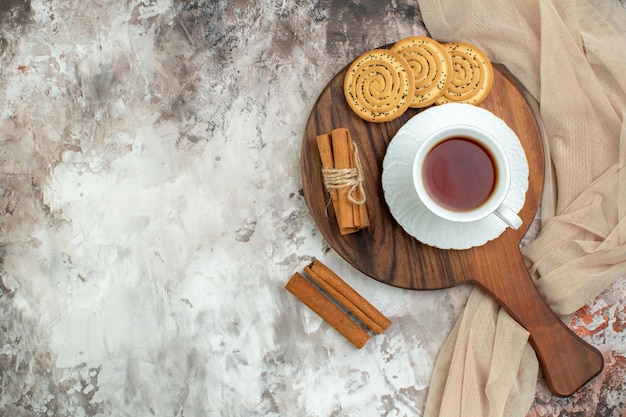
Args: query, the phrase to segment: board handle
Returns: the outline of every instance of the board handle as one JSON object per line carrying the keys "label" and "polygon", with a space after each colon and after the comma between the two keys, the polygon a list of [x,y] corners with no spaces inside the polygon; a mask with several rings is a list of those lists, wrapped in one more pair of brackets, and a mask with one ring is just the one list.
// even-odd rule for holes
{"label": "board handle", "polygon": [[530,333],[530,342],[536,353],[548,387],[554,395],[562,397],[570,396],[602,371],[604,364],[602,353],[587,343],[573,332],[550,308],[539,292],[531,278],[524,264],[520,253],[519,264],[511,272],[510,280],[481,280],[478,284],[493,295],[514,319]]}

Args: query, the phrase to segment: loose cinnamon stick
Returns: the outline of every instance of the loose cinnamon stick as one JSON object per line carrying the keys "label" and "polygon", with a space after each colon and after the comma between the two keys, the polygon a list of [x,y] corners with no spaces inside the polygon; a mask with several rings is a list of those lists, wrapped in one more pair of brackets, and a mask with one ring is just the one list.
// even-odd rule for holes
{"label": "loose cinnamon stick", "polygon": [[340,304],[354,315],[365,325],[375,333],[380,334],[384,329],[363,312],[360,308],[347,298],[339,291],[332,286],[309,267],[305,267],[304,270],[307,275],[311,278],[311,280],[317,284]]}
{"label": "loose cinnamon stick", "polygon": [[[311,264],[304,268],[305,272],[317,283],[334,297],[339,303],[356,316],[375,333],[380,333],[390,325],[391,321],[365,299],[329,268],[318,260],[314,260]],[[320,284],[321,280],[325,284]]]}
{"label": "loose cinnamon stick", "polygon": [[364,330],[338,307],[327,298],[300,274],[296,272],[287,283],[285,288],[295,296],[299,300],[317,314],[353,344],[357,348],[362,348],[370,337],[368,333]]}

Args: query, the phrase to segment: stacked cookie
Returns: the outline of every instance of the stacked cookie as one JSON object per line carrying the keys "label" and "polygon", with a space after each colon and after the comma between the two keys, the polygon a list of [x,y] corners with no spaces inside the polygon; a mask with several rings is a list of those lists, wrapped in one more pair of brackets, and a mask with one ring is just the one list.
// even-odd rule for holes
{"label": "stacked cookie", "polygon": [[409,108],[419,108],[452,102],[479,104],[486,98],[493,84],[493,68],[487,56],[476,47],[468,43],[454,42],[442,44],[426,36],[415,36],[400,40],[389,49],[377,49],[366,52],[354,61],[349,68],[344,79],[344,92],[348,104],[358,116],[369,122],[384,122],[392,120],[400,116]]}

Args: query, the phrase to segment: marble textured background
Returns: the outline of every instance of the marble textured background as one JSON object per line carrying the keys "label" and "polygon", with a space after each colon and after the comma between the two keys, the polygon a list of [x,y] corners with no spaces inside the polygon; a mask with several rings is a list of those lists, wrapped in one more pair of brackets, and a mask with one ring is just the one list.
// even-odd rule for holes
{"label": "marble textured background", "polygon": [[[412,34],[426,34],[416,1],[313,1],[153,1],[3,0],[0,10],[0,416],[419,416],[422,412],[434,360],[467,297],[469,287],[429,292],[404,291],[378,283],[353,270],[326,245],[313,223],[301,193],[299,157],[304,124],[315,99],[332,76],[361,52]],[[626,411],[626,320],[625,283],[621,281],[571,319],[573,328],[604,351],[608,370],[570,399],[553,399],[540,380],[531,416],[623,416]],[[322,259],[394,321],[393,326],[358,351],[282,288],[289,277],[314,257]]]}

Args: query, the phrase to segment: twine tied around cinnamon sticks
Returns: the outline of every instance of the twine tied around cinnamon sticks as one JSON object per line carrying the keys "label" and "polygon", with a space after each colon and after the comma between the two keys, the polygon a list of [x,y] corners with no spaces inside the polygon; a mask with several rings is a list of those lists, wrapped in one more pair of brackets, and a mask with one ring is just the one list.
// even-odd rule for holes
{"label": "twine tied around cinnamon sticks", "polygon": [[364,173],[358,153],[358,149],[353,142],[348,129],[342,128],[335,128],[330,133],[318,135],[316,139],[322,167],[322,173],[324,184],[330,196],[341,235],[352,233],[369,226],[369,220],[365,203],[366,199],[364,187]]}
{"label": "twine tied around cinnamon sticks", "polygon": [[363,171],[356,144],[353,144],[354,151],[353,158],[356,167],[339,169],[337,168],[322,168],[324,184],[327,190],[349,188],[347,196],[350,202],[358,205],[365,204],[366,199],[363,186],[364,180]]}

